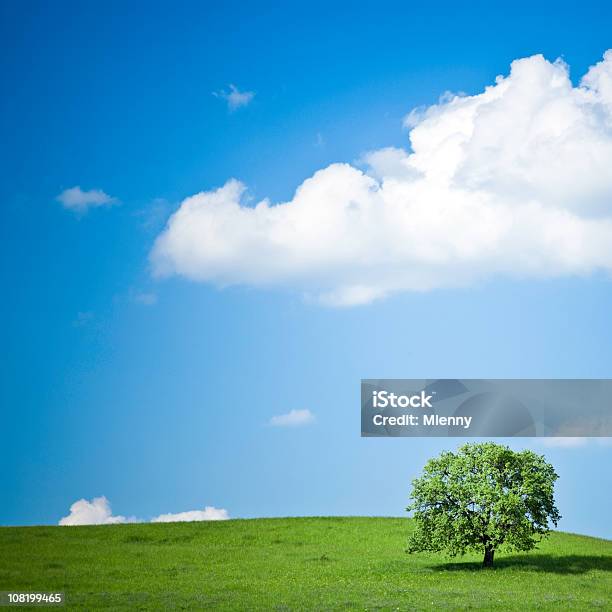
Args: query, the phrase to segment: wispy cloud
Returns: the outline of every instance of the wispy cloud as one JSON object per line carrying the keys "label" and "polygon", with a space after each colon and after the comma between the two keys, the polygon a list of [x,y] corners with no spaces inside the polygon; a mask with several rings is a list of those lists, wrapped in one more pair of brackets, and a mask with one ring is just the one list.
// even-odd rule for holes
{"label": "wispy cloud", "polygon": [[307,425],[313,423],[315,420],[315,416],[308,409],[298,410],[293,409],[288,413],[272,417],[269,422],[269,425],[276,427],[295,427]]}
{"label": "wispy cloud", "polygon": [[594,446],[607,447],[612,446],[612,438],[608,437],[545,437],[543,438],[538,438],[542,445],[548,448],[575,449],[590,446]]}
{"label": "wispy cloud", "polygon": [[130,290],[130,300],[135,303],[140,304],[147,306],[151,306],[157,303],[158,298],[156,293],[152,292],[134,290]]}
{"label": "wispy cloud", "polygon": [[589,438],[583,437],[547,437],[542,439],[542,443],[545,447],[552,448],[577,448],[584,447],[587,443]]}
{"label": "wispy cloud", "polygon": [[65,190],[56,197],[56,200],[62,204],[64,208],[77,213],[83,214],[91,208],[105,206],[109,206],[118,203],[118,199],[110,196],[103,191],[98,189],[94,189],[87,191],[82,190],[80,186],[76,186]]}
{"label": "wispy cloud", "polygon": [[229,86],[229,91],[221,90],[213,93],[214,96],[226,101],[229,111],[232,112],[251,103],[256,93],[252,91],[240,91],[235,85],[231,84]]}
{"label": "wispy cloud", "polygon": [[408,117],[410,148],[387,148],[364,155],[365,169],[339,162],[322,169],[299,185],[292,199],[275,205],[265,199],[255,205],[244,200],[245,185],[233,179],[220,188],[186,198],[156,241],[151,257],[157,275],[177,275],[222,286],[241,284],[263,287],[284,286],[336,307],[367,303],[398,292],[469,286],[492,277],[539,279],[612,272],[612,49],[602,61],[590,68],[577,87],[570,80],[568,66],[559,60],[550,62],[540,55],[513,61],[508,76],[501,77],[476,96],[448,95],[435,104]]}
{"label": "wispy cloud", "polygon": [[133,213],[135,217],[139,218],[142,230],[156,232],[162,229],[169,215],[171,208],[171,204],[163,198],[156,198],[147,206],[137,210]]}

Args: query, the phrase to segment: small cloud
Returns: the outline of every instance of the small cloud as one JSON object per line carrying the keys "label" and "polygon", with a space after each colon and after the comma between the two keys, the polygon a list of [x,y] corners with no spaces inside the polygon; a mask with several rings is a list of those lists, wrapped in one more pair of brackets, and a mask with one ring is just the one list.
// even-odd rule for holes
{"label": "small cloud", "polygon": [[147,306],[153,305],[157,303],[157,294],[153,292],[147,292],[135,291],[131,290],[130,293],[130,300],[135,303],[141,304]]}
{"label": "small cloud", "polygon": [[548,437],[542,439],[543,445],[550,448],[577,448],[585,446],[588,442],[588,438],[584,437]]}
{"label": "small cloud", "polygon": [[[129,523],[139,523],[148,522],[136,518],[112,514],[110,503],[104,495],[91,500],[81,499],[73,503],[70,507],[70,513],[59,521],[59,526],[90,525],[116,524]],[[230,519],[228,510],[207,506],[202,510],[197,510],[175,513],[162,514],[151,519],[151,523],[162,522],[181,522],[226,520]]]}
{"label": "small cloud", "polygon": [[102,496],[91,500],[81,499],[71,505],[69,515],[60,519],[59,526],[89,525],[116,524],[130,522],[135,522],[133,518],[129,519],[121,515],[113,516],[111,509],[110,504],[106,497]]}
{"label": "small cloud", "polygon": [[110,196],[101,190],[95,189],[83,191],[79,185],[65,190],[55,198],[62,204],[64,208],[68,209],[80,214],[84,214],[90,208],[94,208],[104,206],[109,206],[118,203],[118,199]]}
{"label": "small cloud", "polygon": [[227,520],[230,518],[227,510],[216,508],[211,506],[207,506],[202,510],[197,510],[174,513],[163,514],[151,519],[151,523],[166,522],[182,522],[205,521]]}
{"label": "small cloud", "polygon": [[85,325],[89,322],[94,318],[94,313],[91,311],[79,311],[75,319],[72,323],[74,327],[81,327]]}
{"label": "small cloud", "polygon": [[269,425],[277,427],[296,427],[310,424],[315,421],[315,416],[308,409],[298,410],[293,409],[288,413],[272,417],[269,422]]}
{"label": "small cloud", "polygon": [[325,146],[326,142],[325,143],[325,139],[323,136],[319,131],[316,136],[315,145],[315,146],[320,148]]}
{"label": "small cloud", "polygon": [[213,95],[226,101],[229,111],[232,112],[242,107],[246,107],[253,99],[256,92],[248,91],[241,92],[235,85],[231,84],[229,85],[230,91],[222,90],[213,93]]}
{"label": "small cloud", "polygon": [[612,446],[612,437],[547,437],[540,439],[544,446],[550,448],[563,448],[567,449],[582,448],[586,446],[591,446],[608,447]]}

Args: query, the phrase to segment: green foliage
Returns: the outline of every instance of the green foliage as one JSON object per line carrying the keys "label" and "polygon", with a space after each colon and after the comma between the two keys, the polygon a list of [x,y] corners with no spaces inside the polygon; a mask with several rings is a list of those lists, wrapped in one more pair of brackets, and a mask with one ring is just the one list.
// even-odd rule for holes
{"label": "green foliage", "polygon": [[493,554],[502,544],[510,550],[527,551],[535,547],[537,542],[549,533],[549,522],[556,526],[560,516],[554,502],[554,484],[558,477],[553,468],[543,457],[529,450],[516,452],[505,446],[488,442],[463,445],[457,453],[445,452],[426,463],[423,476],[413,481],[412,504],[406,509],[413,511],[416,527],[409,540],[408,552],[427,551],[431,552],[446,551],[450,556],[463,555],[469,550],[485,553],[485,565],[493,564]]}

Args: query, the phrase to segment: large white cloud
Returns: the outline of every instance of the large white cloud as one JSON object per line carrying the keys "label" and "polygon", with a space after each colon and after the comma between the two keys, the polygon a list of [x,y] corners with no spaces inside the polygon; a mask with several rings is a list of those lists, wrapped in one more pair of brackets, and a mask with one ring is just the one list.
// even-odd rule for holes
{"label": "large white cloud", "polygon": [[102,496],[91,500],[81,499],[71,505],[69,515],[60,519],[59,524],[63,526],[74,525],[88,525],[113,524],[130,522],[134,519],[128,519],[123,516],[116,516],[112,515],[110,504],[106,497]]}
{"label": "large white cloud", "polygon": [[510,74],[475,96],[445,96],[437,105],[411,112],[404,122],[410,129],[410,150],[387,148],[366,154],[363,170],[349,164],[334,164],[315,173],[300,186],[290,201],[274,205],[265,199],[252,207],[240,201],[246,187],[233,179],[218,190],[200,193],[184,200],[156,242],[151,255],[154,272],[159,276],[175,274],[220,285],[290,286],[336,306],[363,303],[400,291],[424,291],[440,287],[463,286],[496,275],[524,278],[582,275],[612,270],[612,51],[607,51],[602,62],[592,67],[575,88],[570,80],[567,66],[559,60],[551,63],[539,55],[512,62]]}

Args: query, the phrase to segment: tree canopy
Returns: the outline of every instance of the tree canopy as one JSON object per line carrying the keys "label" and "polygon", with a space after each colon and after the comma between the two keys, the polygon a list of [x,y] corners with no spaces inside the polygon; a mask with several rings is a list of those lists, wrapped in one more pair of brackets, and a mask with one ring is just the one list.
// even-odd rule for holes
{"label": "tree canopy", "polygon": [[517,452],[505,446],[490,442],[465,444],[456,452],[445,451],[438,457],[429,460],[424,468],[423,475],[413,481],[412,502],[407,510],[413,512],[415,528],[409,538],[408,552],[429,551],[445,551],[451,556],[462,555],[471,550],[484,553],[484,566],[492,566],[495,551],[502,545],[510,550],[527,551],[535,547],[538,541],[549,533],[549,522],[556,526],[561,517],[554,503],[554,484],[558,477],[553,467],[544,457],[529,450]]}

